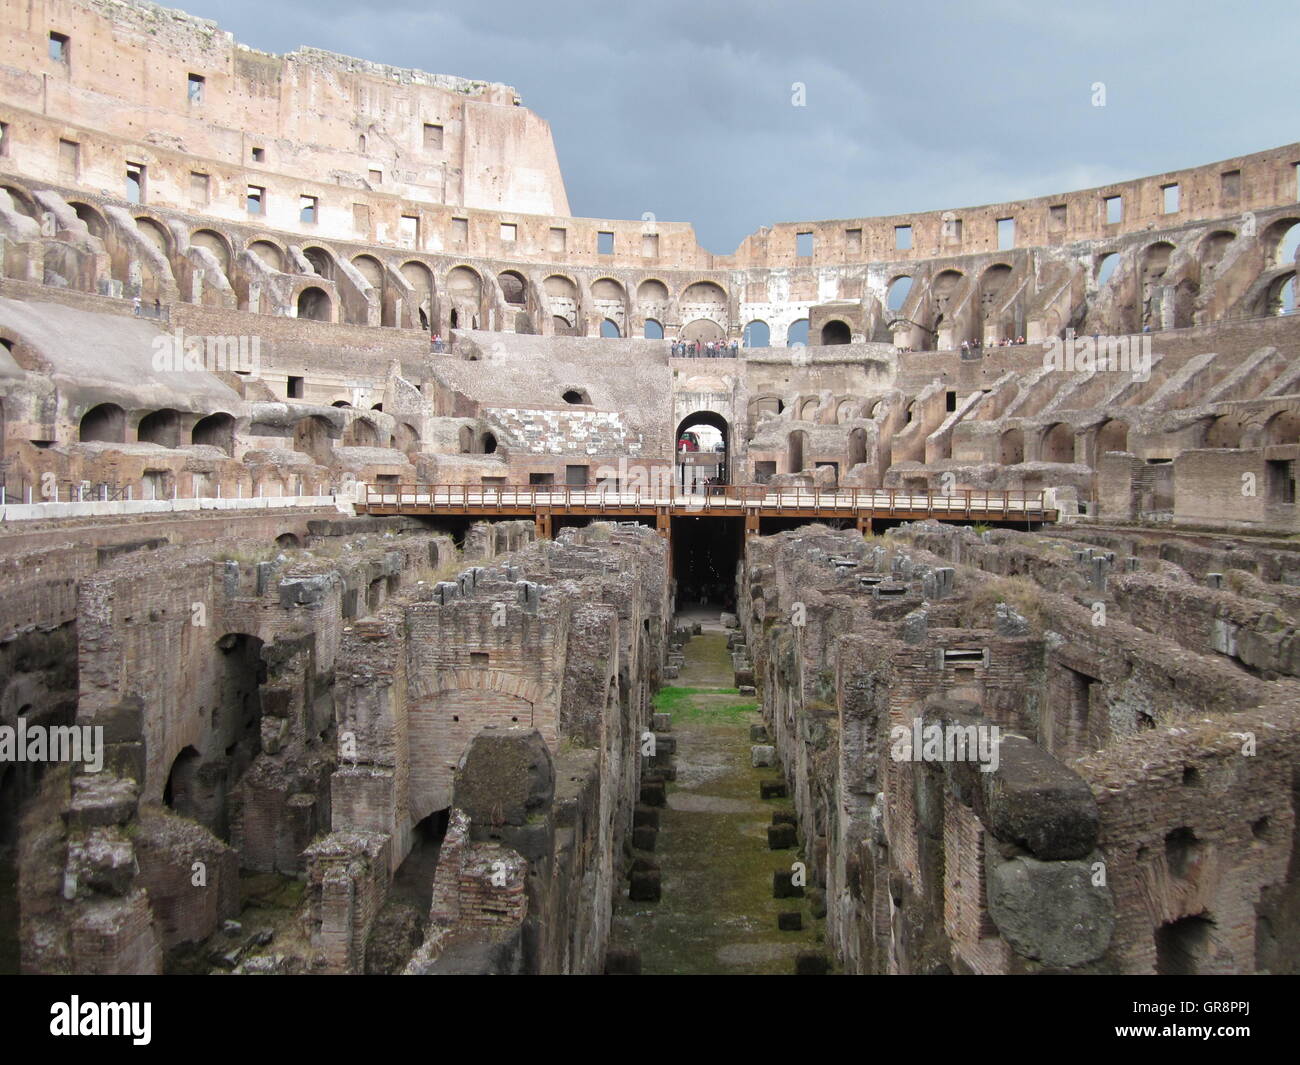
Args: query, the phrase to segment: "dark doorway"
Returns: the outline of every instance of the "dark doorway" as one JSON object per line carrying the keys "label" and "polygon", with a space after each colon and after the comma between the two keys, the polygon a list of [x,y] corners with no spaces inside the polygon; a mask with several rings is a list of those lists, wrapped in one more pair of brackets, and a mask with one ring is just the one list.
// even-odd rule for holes
{"label": "dark doorway", "polygon": [[710,487],[730,484],[729,468],[730,433],[728,423],[722,415],[712,411],[698,411],[688,416],[679,423],[675,437],[677,484],[679,488],[689,491],[705,491]]}
{"label": "dark doorway", "polygon": [[743,518],[673,517],[671,530],[673,559],[673,572],[677,587],[677,611],[699,608],[721,611],[733,611],[735,607],[735,576],[743,542]]}

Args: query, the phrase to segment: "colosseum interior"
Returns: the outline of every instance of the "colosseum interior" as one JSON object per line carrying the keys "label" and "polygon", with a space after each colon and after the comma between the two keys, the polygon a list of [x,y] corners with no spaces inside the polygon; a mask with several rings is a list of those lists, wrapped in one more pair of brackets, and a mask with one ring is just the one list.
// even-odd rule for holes
{"label": "colosseum interior", "polygon": [[210,21],[134,0],[0,0],[6,43],[0,90],[0,970],[28,974],[390,973],[1275,974],[1300,972],[1300,316],[1300,143],[1082,191],[966,209],[770,225],[724,256],[702,250],[689,223],[573,217],[549,126],[509,86],[380,65],[308,48],[277,56],[245,46]]}

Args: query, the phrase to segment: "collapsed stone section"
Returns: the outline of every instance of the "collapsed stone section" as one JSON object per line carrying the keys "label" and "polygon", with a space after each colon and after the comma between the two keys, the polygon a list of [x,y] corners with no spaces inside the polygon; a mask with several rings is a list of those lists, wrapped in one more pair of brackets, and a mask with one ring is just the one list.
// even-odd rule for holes
{"label": "collapsed stone section", "polygon": [[[361,854],[374,838],[386,840],[390,875],[412,851],[418,824],[446,810],[448,819],[425,937],[407,971],[460,971],[472,962],[499,972],[602,972],[610,911],[640,773],[640,736],[650,722],[650,696],[658,682],[668,613],[666,555],[662,539],[642,527],[596,525],[515,551],[503,565],[465,569],[458,577],[395,599],[375,616],[345,630],[337,676],[341,761],[332,779],[334,833],[323,842],[336,868],[356,871],[345,908],[313,903],[315,964],[324,971],[362,971],[364,944],[388,886]],[[334,849],[358,851],[353,863],[336,861]],[[313,891],[326,880],[312,872]]]}
{"label": "collapsed stone section", "polygon": [[[814,886],[827,892],[829,943],[848,972],[1255,972],[1293,969],[1295,888],[1287,882],[1296,815],[1291,775],[1300,749],[1299,690],[1278,666],[1290,636],[1275,639],[1267,670],[1251,665],[1224,645],[1225,624],[1250,634],[1261,626],[1239,595],[1208,588],[1173,564],[1125,556],[1051,536],[926,524],[905,526],[876,541],[815,526],[748,542],[740,573],[739,620],[753,661],[767,726],[796,804]],[[1188,605],[1186,616],[1157,615],[1152,592]],[[1272,585],[1273,601],[1288,602],[1286,589]],[[1278,617],[1271,631],[1290,632]]]}

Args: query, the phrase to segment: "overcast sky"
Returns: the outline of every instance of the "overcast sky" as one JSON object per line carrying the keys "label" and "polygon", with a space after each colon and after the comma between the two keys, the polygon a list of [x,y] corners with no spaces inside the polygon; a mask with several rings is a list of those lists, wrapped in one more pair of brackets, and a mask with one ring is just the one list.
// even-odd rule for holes
{"label": "overcast sky", "polygon": [[[879,215],[974,205],[1066,191],[1217,160],[1300,140],[1300,4],[1296,0],[1057,2],[1050,0],[861,3],[814,0],[696,0],[640,3],[546,0],[191,0],[169,4],[213,20],[252,47],[283,53],[304,44],[386,63],[514,85],[528,106],[550,122],[574,215],[692,221],[704,247],[725,255],[760,225],[783,221]],[[1105,106],[1093,106],[1095,81],[1105,85]],[[804,85],[805,106],[794,106],[794,83]]]}

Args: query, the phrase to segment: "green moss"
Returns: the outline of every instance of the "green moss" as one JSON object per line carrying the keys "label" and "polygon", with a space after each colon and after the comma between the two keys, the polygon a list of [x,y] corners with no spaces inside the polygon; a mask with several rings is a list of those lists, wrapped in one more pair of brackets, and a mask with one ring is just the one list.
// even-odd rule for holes
{"label": "green moss", "polygon": [[[668,785],[670,803],[661,813],[654,860],[662,870],[663,897],[656,903],[631,902],[623,891],[616,904],[613,937],[615,943],[639,948],[645,973],[791,974],[798,950],[813,948],[825,923],[812,919],[803,899],[775,899],[772,895],[773,872],[788,869],[800,856],[796,850],[770,851],[766,831],[774,810],[792,810],[791,800],[760,800],[760,782],[781,779],[779,769],[751,767],[749,727],[760,722],[756,700],[739,698],[736,688],[706,686],[732,672],[724,637],[707,634],[686,644],[685,684],[663,688],[655,697],[655,709],[673,714],[673,734],[677,741],[678,781]],[[777,928],[777,914],[795,909],[803,913],[804,929],[785,933]]]}

